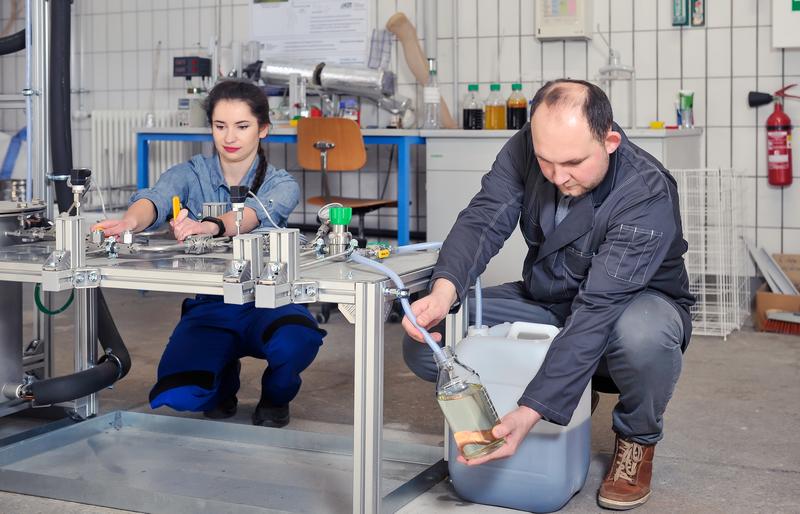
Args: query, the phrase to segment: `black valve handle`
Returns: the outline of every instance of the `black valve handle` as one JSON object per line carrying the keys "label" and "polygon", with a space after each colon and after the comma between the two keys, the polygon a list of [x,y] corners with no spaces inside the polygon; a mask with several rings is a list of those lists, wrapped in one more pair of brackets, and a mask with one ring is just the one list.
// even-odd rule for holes
{"label": "black valve handle", "polygon": [[71,170],[70,181],[73,186],[84,186],[91,175],[91,170],[87,168],[78,168]]}

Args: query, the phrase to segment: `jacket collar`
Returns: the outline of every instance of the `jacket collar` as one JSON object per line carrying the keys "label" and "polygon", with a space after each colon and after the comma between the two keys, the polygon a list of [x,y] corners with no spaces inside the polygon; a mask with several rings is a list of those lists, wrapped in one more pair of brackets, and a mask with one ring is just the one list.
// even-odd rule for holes
{"label": "jacket collar", "polygon": [[[206,160],[209,166],[209,174],[212,186],[215,190],[222,187],[228,188],[228,184],[225,181],[222,171],[219,155],[215,154],[214,156]],[[243,178],[240,184],[245,185],[252,185],[258,165],[260,161],[260,157],[257,154],[250,168]]]}
{"label": "jacket collar", "polygon": [[620,133],[621,137],[621,141],[619,147],[609,157],[609,166],[606,175],[599,185],[591,191],[594,205],[596,207],[602,204],[605,199],[614,187],[617,181],[618,170],[619,166],[619,160],[618,155],[622,147],[628,144],[628,138],[618,124],[612,122],[612,130]]}

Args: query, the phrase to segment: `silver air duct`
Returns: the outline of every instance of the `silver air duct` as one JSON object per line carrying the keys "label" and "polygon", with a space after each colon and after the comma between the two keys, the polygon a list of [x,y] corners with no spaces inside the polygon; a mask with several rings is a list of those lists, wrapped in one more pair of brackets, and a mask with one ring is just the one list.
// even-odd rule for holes
{"label": "silver air duct", "polygon": [[[381,69],[361,68],[331,65],[325,63],[307,64],[284,61],[272,60],[268,62],[261,63],[257,76],[250,78],[261,79],[266,83],[279,85],[288,84],[292,75],[298,75],[306,79],[309,88],[316,89],[331,93],[364,97],[374,101],[382,108],[394,113],[401,113],[411,108],[409,99],[395,95],[396,82],[394,73]],[[252,65],[247,68],[252,69]]]}
{"label": "silver air duct", "polygon": [[339,66],[325,65],[323,62],[318,84],[321,88],[328,91],[367,97],[377,101],[385,97],[392,97],[395,93],[395,78],[394,73],[380,69],[358,68],[350,68]]}

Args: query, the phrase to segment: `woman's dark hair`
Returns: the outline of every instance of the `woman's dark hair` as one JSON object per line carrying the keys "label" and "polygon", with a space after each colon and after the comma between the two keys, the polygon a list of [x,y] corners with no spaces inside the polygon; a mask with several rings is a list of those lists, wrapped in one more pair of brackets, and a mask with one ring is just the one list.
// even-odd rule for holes
{"label": "woman's dark hair", "polygon": [[[549,81],[537,91],[531,103],[531,118],[539,105],[543,104],[549,107],[556,105],[571,106],[580,105],[584,116],[587,121],[593,136],[598,141],[603,142],[612,126],[613,118],[613,112],[609,99],[601,88],[587,81],[570,79],[560,79]],[[585,87],[586,94],[578,96],[572,88],[564,87],[565,84],[577,84]]]}
{"label": "woman's dark hair", "polygon": [[[270,124],[268,100],[266,94],[257,86],[250,82],[239,80],[225,80],[214,86],[205,101],[205,108],[209,124],[211,124],[214,109],[220,100],[236,100],[245,102],[249,107],[251,112],[257,120],[259,129],[265,125]],[[257,171],[250,189],[256,194],[264,180],[267,167],[267,160],[261,142],[259,141],[258,149],[259,163]]]}

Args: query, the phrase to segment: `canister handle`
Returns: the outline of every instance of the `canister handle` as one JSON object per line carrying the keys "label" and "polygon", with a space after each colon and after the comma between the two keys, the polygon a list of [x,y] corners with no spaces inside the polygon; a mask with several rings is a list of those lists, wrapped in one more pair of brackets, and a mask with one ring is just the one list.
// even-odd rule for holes
{"label": "canister handle", "polygon": [[509,330],[507,337],[510,339],[520,339],[520,335],[547,336],[545,337],[522,337],[521,339],[543,339],[547,338],[552,339],[558,334],[559,330],[557,327],[550,325],[525,322],[514,322]]}

